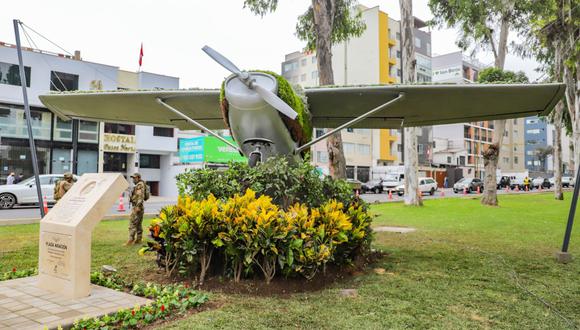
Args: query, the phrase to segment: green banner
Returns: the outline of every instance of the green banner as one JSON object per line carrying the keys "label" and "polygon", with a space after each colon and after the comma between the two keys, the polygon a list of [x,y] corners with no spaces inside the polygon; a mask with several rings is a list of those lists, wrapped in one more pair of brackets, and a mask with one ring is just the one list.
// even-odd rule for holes
{"label": "green banner", "polygon": [[[204,146],[204,162],[209,163],[227,163],[231,161],[240,162],[245,162],[248,160],[243,156],[235,149],[226,144],[218,139],[214,137],[209,136],[205,137]],[[232,142],[237,145],[235,141],[230,137],[226,137],[224,138]]]}

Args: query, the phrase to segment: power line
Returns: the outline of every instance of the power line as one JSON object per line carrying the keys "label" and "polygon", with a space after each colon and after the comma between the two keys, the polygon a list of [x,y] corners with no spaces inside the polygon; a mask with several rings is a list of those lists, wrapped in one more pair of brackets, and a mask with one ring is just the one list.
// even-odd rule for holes
{"label": "power line", "polygon": [[[56,43],[52,41],[26,24],[22,22],[20,22],[20,23],[23,28],[25,27],[53,45],[62,51],[71,56],[74,57],[75,55],[67,50]],[[92,66],[91,63],[90,63],[83,61],[79,61],[86,65],[90,67],[94,70],[98,72],[106,78],[108,79],[115,84],[116,87],[117,83],[117,80],[112,78],[100,70],[96,67]]]}

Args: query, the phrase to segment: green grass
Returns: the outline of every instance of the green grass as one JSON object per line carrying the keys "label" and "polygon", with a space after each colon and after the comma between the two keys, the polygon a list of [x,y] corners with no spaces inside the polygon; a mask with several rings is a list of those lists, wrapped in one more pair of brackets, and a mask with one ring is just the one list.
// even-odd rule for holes
{"label": "green grass", "polygon": [[[571,327],[570,321],[580,327],[580,259],[564,266],[555,262],[552,254],[560,248],[571,195],[563,202],[553,200],[551,194],[501,196],[499,208],[483,207],[474,199],[450,199],[426,201],[424,208],[409,208],[400,203],[376,205],[371,208],[376,215],[375,226],[383,225],[415,227],[417,231],[409,234],[377,233],[374,245],[389,254],[374,266],[386,269],[386,274],[378,275],[371,271],[321,291],[277,297],[259,297],[244,295],[212,294],[212,299],[222,307],[192,315],[164,326],[168,329],[240,328],[261,329],[271,328],[338,329],[430,328],[443,329],[470,328],[533,329],[565,329]],[[93,242],[93,265],[111,264],[118,268],[122,275],[141,278],[154,269],[153,260],[136,256],[137,248],[122,248],[127,230],[127,222],[109,221],[100,224],[95,231]],[[36,266],[38,225],[0,227],[0,271],[8,271],[14,266],[25,268]],[[576,257],[580,257],[580,224],[576,223],[569,251]],[[349,299],[338,295],[341,288],[358,288],[358,297]]]}

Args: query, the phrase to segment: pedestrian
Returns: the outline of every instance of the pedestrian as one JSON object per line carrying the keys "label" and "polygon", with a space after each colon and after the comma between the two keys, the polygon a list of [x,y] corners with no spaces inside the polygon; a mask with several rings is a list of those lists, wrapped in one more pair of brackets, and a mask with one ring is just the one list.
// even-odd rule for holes
{"label": "pedestrian", "polygon": [[54,190],[54,199],[58,202],[72,187],[74,183],[73,177],[72,173],[68,172],[67,172],[62,176],[65,177],[61,180],[58,180],[55,185]]}
{"label": "pedestrian", "polygon": [[6,180],[6,184],[9,185],[11,185],[15,183],[15,173],[13,172],[11,172],[8,176]]}
{"label": "pedestrian", "polygon": [[131,177],[133,180],[134,185],[130,197],[130,201],[132,208],[129,223],[129,237],[124,246],[128,246],[141,243],[143,230],[142,225],[144,210],[144,201],[148,199],[148,190],[145,182],[141,179],[141,175],[138,173],[134,173]]}
{"label": "pedestrian", "polygon": [[18,176],[18,182],[22,182],[24,180],[24,176],[23,173],[20,173]]}
{"label": "pedestrian", "polygon": [[444,188],[448,188],[448,180],[447,175],[444,179]]}
{"label": "pedestrian", "polygon": [[530,189],[530,181],[529,177],[526,176],[524,179],[524,189],[527,191],[531,190]]}
{"label": "pedestrian", "polygon": [[17,176],[15,176],[14,183],[15,184],[17,184],[21,182],[23,177],[22,173],[21,173]]}

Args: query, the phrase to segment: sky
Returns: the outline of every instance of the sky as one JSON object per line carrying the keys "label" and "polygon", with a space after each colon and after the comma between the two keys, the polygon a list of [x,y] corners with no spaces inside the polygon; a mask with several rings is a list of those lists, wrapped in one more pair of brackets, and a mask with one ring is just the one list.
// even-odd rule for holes
{"label": "sky", "polygon": [[[92,2],[75,0],[20,0],[3,2],[0,14],[0,41],[15,43],[12,19],[18,19],[72,53],[80,49],[83,60],[117,66],[122,69],[134,71],[138,70],[139,49],[142,42],[144,47],[143,71],[180,77],[180,88],[217,88],[229,73],[201,51],[203,45],[208,45],[227,56],[241,69],[262,69],[280,72],[280,66],[285,54],[303,49],[305,44],[294,35],[297,17],[308,8],[311,0],[280,0],[277,11],[262,18],[243,8],[243,0],[166,0],[162,1],[146,0],[101,0]],[[460,50],[455,43],[457,32],[452,29],[432,30],[432,54],[444,54]],[[534,71],[538,64],[531,59],[524,60],[509,54],[506,60],[506,69],[525,72],[532,81],[541,75]],[[368,7],[378,6],[392,18],[400,19],[398,0],[358,0],[362,4]],[[428,0],[413,0],[414,15],[423,20],[429,20],[432,16],[427,5]],[[38,48],[63,53],[55,47],[38,36],[31,34]],[[493,64],[492,53],[479,52],[476,57],[484,64]],[[28,46],[24,38],[23,45]]]}

